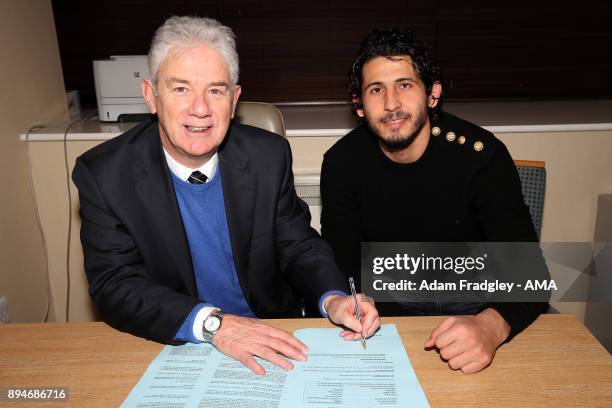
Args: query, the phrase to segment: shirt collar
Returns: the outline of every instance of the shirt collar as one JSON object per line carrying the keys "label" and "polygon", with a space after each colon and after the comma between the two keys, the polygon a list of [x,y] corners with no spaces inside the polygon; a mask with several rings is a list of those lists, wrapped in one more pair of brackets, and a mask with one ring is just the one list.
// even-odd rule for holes
{"label": "shirt collar", "polygon": [[182,180],[187,181],[189,177],[193,172],[197,170],[206,175],[209,181],[213,178],[216,172],[218,165],[218,151],[203,165],[198,168],[193,169],[185,166],[178,162],[162,147],[168,166],[173,173]]}

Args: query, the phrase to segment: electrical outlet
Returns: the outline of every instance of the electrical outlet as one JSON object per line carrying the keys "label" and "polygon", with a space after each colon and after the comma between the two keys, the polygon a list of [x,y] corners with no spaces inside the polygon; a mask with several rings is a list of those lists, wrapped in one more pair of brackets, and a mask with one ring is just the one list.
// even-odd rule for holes
{"label": "electrical outlet", "polygon": [[0,324],[5,323],[9,323],[10,321],[9,303],[7,298],[3,296],[1,297],[0,298]]}

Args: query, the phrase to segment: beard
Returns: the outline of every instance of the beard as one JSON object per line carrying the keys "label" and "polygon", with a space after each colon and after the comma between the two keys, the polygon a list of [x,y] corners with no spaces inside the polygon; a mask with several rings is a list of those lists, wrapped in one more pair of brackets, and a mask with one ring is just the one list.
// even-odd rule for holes
{"label": "beard", "polygon": [[[407,148],[412,144],[425,125],[427,120],[427,111],[423,110],[415,117],[408,112],[400,111],[391,112],[379,119],[367,118],[367,122],[368,126],[372,132],[377,138],[379,142],[387,148],[395,151]],[[393,134],[389,137],[384,137],[379,129],[384,129],[385,122],[400,119],[404,119],[413,125],[402,134],[400,129],[394,129]]]}

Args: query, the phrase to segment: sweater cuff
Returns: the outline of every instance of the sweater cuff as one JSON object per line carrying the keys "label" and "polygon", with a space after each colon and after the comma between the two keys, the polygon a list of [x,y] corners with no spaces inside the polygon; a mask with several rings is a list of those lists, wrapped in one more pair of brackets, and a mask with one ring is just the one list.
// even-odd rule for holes
{"label": "sweater cuff", "polygon": [[344,292],[337,290],[331,290],[326,292],[320,297],[319,306],[319,310],[322,316],[322,317],[327,318],[328,316],[326,309],[325,311],[324,303],[328,296],[335,295],[346,296],[348,295]]}
{"label": "sweater cuff", "polygon": [[544,302],[508,302],[506,303],[489,303],[487,306],[497,311],[504,319],[510,327],[510,332],[505,342],[506,343],[510,341],[527,327],[542,313],[546,310],[548,303]]}

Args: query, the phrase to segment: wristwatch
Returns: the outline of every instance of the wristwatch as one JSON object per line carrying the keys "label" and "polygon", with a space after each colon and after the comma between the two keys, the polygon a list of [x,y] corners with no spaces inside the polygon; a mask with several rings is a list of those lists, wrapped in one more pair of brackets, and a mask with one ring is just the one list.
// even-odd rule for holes
{"label": "wristwatch", "polygon": [[202,330],[202,334],[205,342],[212,343],[214,336],[220,328],[221,326],[224,314],[221,310],[215,308],[204,320]]}

